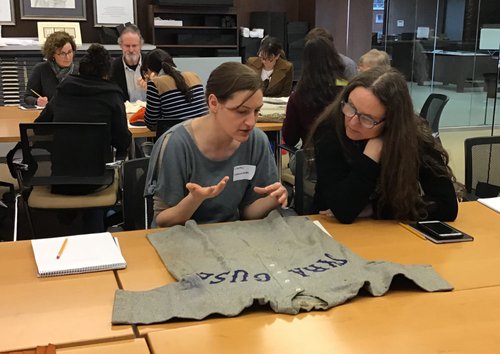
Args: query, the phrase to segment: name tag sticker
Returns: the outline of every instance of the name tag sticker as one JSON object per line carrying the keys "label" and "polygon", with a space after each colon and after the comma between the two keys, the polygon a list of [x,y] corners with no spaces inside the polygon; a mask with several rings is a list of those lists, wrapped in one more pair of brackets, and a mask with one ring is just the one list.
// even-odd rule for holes
{"label": "name tag sticker", "polygon": [[256,167],[255,165],[240,165],[234,167],[233,176],[233,181],[246,180],[250,180],[254,177],[255,173]]}

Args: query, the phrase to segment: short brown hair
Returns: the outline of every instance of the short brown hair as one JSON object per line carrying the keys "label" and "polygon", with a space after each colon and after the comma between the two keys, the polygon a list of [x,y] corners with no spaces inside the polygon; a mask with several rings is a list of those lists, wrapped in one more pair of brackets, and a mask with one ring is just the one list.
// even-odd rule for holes
{"label": "short brown hair", "polygon": [[42,49],[42,53],[46,59],[50,60],[54,58],[56,50],[61,48],[68,43],[70,43],[73,51],[76,51],[76,44],[72,36],[66,32],[62,31],[54,32],[47,37]]}
{"label": "short brown hair", "polygon": [[213,70],[208,79],[206,87],[206,96],[208,100],[210,94],[215,95],[219,101],[224,102],[231,98],[234,93],[241,91],[251,91],[253,95],[258,89],[262,89],[262,81],[259,75],[254,70],[243,64],[235,62],[227,62],[220,65],[215,69]]}

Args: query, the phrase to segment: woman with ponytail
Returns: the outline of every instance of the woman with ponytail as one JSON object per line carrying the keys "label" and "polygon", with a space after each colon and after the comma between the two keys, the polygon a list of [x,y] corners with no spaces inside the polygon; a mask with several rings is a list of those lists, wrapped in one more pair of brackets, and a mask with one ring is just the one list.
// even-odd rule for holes
{"label": "woman with ponytail", "polygon": [[207,108],[205,100],[204,88],[198,75],[193,72],[182,72],[178,71],[172,58],[166,51],[159,49],[155,49],[147,54],[143,60],[141,68],[143,77],[148,81],[147,88],[147,102],[144,120],[149,129],[156,130],[158,120],[168,120],[179,121],[191,118],[202,116],[207,113]]}

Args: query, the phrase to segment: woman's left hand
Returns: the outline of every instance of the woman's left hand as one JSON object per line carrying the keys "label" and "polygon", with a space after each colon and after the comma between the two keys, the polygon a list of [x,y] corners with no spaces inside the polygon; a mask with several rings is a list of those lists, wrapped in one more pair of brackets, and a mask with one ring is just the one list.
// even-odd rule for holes
{"label": "woman's left hand", "polygon": [[287,206],[287,202],[288,194],[286,188],[279,182],[275,183],[265,187],[254,187],[254,191],[259,194],[264,194],[269,196],[273,198],[284,208]]}

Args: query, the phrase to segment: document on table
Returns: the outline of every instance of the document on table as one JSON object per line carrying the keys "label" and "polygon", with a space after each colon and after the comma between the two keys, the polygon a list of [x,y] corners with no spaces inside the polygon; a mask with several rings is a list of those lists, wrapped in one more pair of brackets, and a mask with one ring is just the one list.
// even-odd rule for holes
{"label": "document on table", "polygon": [[479,202],[488,207],[494,210],[499,213],[500,213],[500,195],[499,197],[487,198],[479,198],[478,201]]}
{"label": "document on table", "polygon": [[35,239],[31,241],[37,267],[39,277],[47,277],[61,275],[82,273],[125,268],[127,265],[117,242],[109,232],[103,233],[87,234],[65,237],[58,237],[42,239]]}

